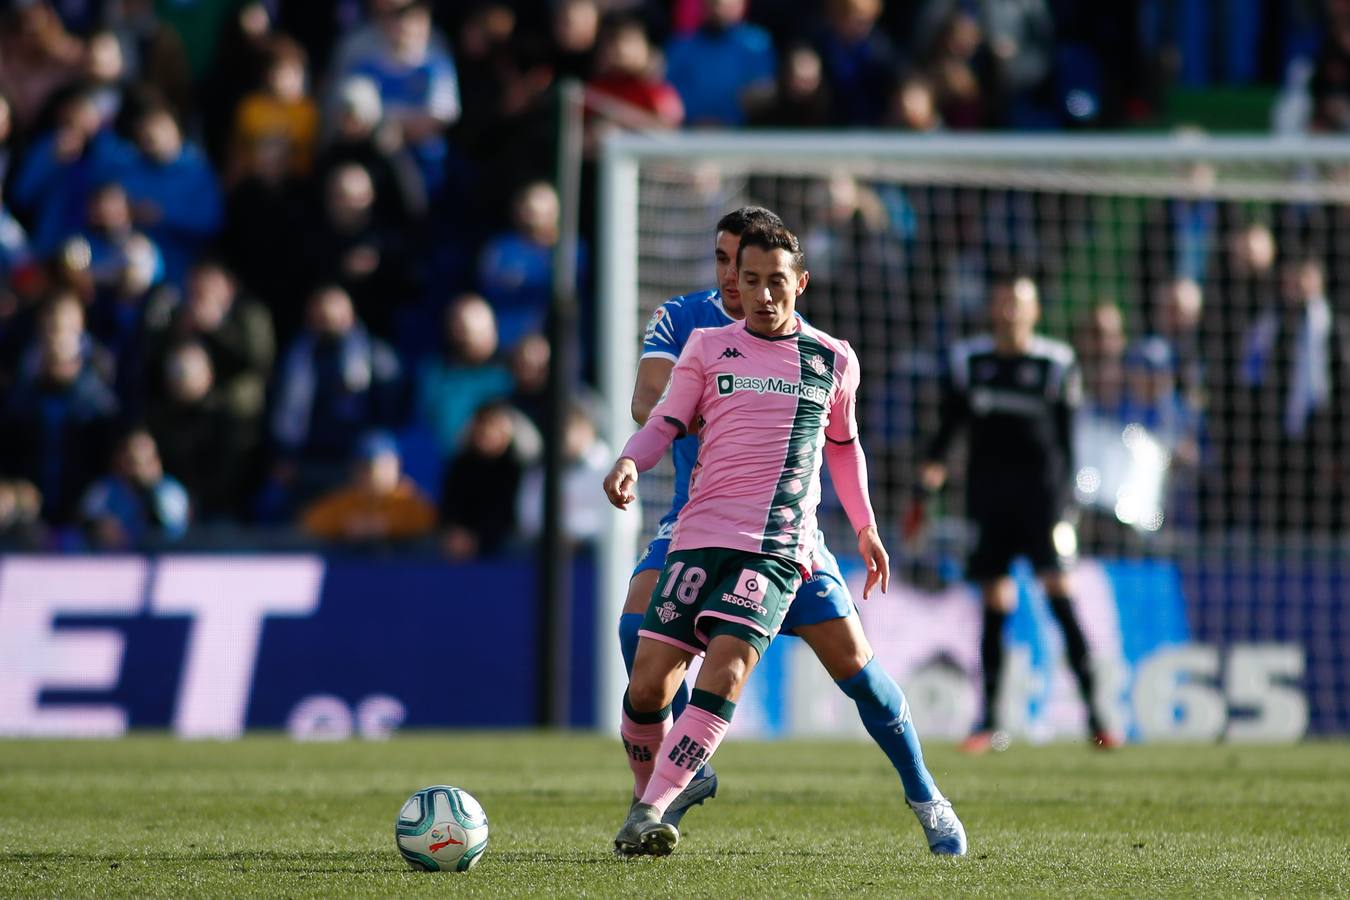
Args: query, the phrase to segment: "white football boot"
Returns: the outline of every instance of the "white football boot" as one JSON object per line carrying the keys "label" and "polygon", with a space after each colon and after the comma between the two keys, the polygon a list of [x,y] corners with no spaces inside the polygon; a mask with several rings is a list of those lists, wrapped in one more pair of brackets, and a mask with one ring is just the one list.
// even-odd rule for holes
{"label": "white football boot", "polygon": [[917,817],[924,831],[932,854],[947,856],[965,856],[968,848],[966,833],[949,800],[940,798],[926,802],[906,801]]}

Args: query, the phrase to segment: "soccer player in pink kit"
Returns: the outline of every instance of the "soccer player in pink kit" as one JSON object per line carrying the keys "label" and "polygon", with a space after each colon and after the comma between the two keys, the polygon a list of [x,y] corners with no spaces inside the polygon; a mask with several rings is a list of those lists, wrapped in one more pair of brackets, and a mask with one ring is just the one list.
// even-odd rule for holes
{"label": "soccer player in pink kit", "polygon": [[[614,841],[619,855],[667,855],[679,840],[678,830],[660,817],[722,740],[747,676],[779,628],[813,556],[822,456],[858,536],[860,553],[868,568],[864,597],[879,583],[886,590],[890,563],[878,534],[867,493],[865,461],[858,443],[854,405],[859,376],[857,360],[846,343],[806,326],[794,315],[796,299],[809,282],[796,237],[780,226],[753,226],[742,235],[737,260],[745,322],[693,332],[673,371],[667,393],[625,449],[603,485],[612,503],[624,509],[633,501],[637,474],[655,465],[674,439],[700,420],[702,442],[687,504],[680,513],[665,566],[647,611],[625,701],[622,732],[639,799]],[[688,707],[675,722],[669,705],[694,655],[707,653]]]}

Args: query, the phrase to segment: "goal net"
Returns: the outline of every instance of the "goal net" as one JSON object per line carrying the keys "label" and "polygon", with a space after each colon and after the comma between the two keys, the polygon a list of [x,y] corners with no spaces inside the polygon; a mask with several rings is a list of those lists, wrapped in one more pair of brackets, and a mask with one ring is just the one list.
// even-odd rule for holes
{"label": "goal net", "polygon": [[[673,295],[712,288],[713,224],[731,208],[753,204],[775,209],[801,239],[811,280],[798,308],[813,324],[853,344],[862,365],[858,410],[877,513],[901,579],[900,596],[862,610],[879,656],[897,676],[919,684],[935,728],[959,734],[974,709],[979,618],[962,566],[973,537],[962,518],[964,488],[959,447],[947,490],[926,505],[926,527],[906,543],[901,526],[916,497],[917,470],[925,442],[937,427],[940,374],[951,342],[987,330],[987,285],[992,273],[1021,272],[1036,279],[1042,303],[1041,331],[1075,348],[1086,388],[1075,428],[1075,501],[1057,538],[1080,557],[1077,602],[1120,725],[1135,737],[1297,737],[1305,731],[1350,731],[1345,595],[1350,592],[1350,147],[1339,141],[1175,138],[897,137],[834,135],[621,136],[608,143],[602,171],[601,367],[615,447],[633,428],[627,409],[643,326],[658,304]],[[1052,736],[1074,726],[1073,697],[1032,578],[1023,570],[1025,622],[1013,622],[1011,717],[1029,733]],[[670,497],[669,468],[644,475],[642,521],[617,515],[605,552],[603,591],[611,604]],[[837,554],[852,555],[851,529],[828,489],[820,521]],[[922,641],[907,633],[918,626],[934,632]]]}

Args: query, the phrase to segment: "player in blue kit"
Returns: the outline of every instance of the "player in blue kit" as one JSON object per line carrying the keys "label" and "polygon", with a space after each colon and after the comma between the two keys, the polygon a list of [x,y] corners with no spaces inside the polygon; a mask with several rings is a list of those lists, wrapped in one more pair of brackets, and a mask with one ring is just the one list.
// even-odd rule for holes
{"label": "player in blue kit", "polygon": [[[856,703],[863,725],[895,767],[902,782],[906,800],[918,817],[934,855],[965,855],[967,845],[964,827],[928,772],[903,691],[874,658],[851,597],[836,562],[818,534],[812,577],[801,585],[780,630],[805,640],[840,689]],[[718,289],[689,294],[668,300],[655,311],[646,328],[631,407],[634,420],[641,426],[665,391],[675,364],[693,329],[725,326],[744,317],[737,285],[736,256],[742,234],[751,226],[784,226],[778,215],[761,207],[745,207],[724,215],[715,230],[715,267]],[[694,434],[676,440],[672,447],[675,481],[673,503],[633,572],[618,629],[625,667],[631,673],[641,625],[664,564],[676,518],[688,499],[690,478],[697,461],[698,437]],[[677,825],[689,808],[716,795],[717,775],[705,766],[670,806],[663,820]],[[682,684],[672,706],[677,718],[689,700],[688,687]]]}

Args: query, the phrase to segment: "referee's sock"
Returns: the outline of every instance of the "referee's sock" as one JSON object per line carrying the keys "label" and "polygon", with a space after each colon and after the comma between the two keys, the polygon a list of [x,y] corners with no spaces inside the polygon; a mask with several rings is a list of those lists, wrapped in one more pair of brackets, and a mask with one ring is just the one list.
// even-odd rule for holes
{"label": "referee's sock", "polygon": [[1097,713],[1095,702],[1095,685],[1087,643],[1074,611],[1071,598],[1066,595],[1048,597],[1051,611],[1063,631],[1067,661],[1076,679],[1084,702],[1088,711],[1089,727],[1094,734],[1103,731],[1103,724]]}
{"label": "referee's sock", "polygon": [[865,728],[894,766],[902,782],[906,798],[914,802],[928,802],[942,797],[925,764],[918,736],[913,724],[905,695],[893,678],[885,671],[874,657],[856,675],[835,682],[843,692],[854,700]]}
{"label": "referee's sock", "polygon": [[984,610],[981,649],[984,695],[984,713],[980,730],[992,731],[997,729],[997,703],[1001,685],[1003,654],[1003,630],[1009,613],[986,606]]}

